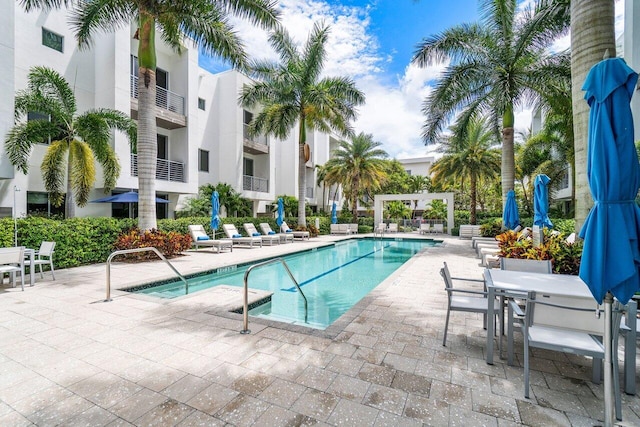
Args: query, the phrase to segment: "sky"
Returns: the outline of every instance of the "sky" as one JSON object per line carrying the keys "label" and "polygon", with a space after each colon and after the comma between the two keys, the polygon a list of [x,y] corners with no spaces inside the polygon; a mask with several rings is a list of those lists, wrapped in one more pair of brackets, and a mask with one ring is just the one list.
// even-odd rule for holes
{"label": "sky", "polygon": [[[282,22],[294,39],[301,44],[305,42],[315,22],[323,21],[331,27],[327,48],[327,56],[323,76],[349,76],[366,96],[366,103],[358,108],[358,117],[353,124],[355,131],[372,134],[374,140],[380,142],[391,158],[400,159],[433,155],[434,146],[426,146],[420,137],[424,118],[421,109],[424,100],[447,64],[421,68],[410,64],[412,56],[421,40],[458,24],[478,21],[478,0],[278,0]],[[268,34],[244,21],[232,19],[232,23],[245,44],[250,57],[262,59],[277,59],[268,42]],[[229,69],[227,63],[200,54],[200,66],[214,73]],[[516,131],[525,131],[531,123],[531,109],[516,111],[515,122]],[[561,50],[569,46],[569,36],[556,43],[555,48]],[[616,0],[616,12],[620,11],[623,1]],[[522,0],[526,3],[533,0]]]}

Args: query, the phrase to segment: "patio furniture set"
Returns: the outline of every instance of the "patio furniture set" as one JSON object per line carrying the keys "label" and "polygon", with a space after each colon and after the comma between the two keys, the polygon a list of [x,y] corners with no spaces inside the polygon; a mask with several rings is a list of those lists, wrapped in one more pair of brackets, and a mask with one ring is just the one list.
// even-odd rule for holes
{"label": "patio furniture set", "polygon": [[55,246],[55,242],[47,241],[43,241],[38,250],[27,248],[22,246],[16,247],[0,248],[0,284],[4,284],[4,275],[9,274],[10,278],[10,282],[14,288],[19,274],[21,287],[24,292],[25,275],[26,267],[29,266],[30,286],[34,286],[35,280],[35,267],[39,267],[41,278],[44,278],[42,265],[48,265],[54,280],[55,280],[53,260],[53,255]]}

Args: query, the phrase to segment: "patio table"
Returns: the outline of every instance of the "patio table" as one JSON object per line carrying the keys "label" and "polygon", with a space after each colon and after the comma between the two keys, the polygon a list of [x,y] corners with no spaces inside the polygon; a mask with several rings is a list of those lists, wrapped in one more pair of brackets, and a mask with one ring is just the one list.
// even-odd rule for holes
{"label": "patio table", "polygon": [[[488,301],[492,301],[496,297],[505,297],[510,293],[523,295],[530,291],[579,298],[587,298],[595,301],[589,289],[579,276],[575,275],[533,273],[517,271],[490,269],[486,269],[484,273],[488,296]],[[626,394],[635,394],[636,388],[635,380],[636,362],[636,324],[637,302],[631,299],[627,305],[628,312],[625,318],[626,325],[631,330],[625,336],[624,388]],[[493,334],[487,333],[487,347],[486,360],[487,364],[493,364],[493,353],[494,347]],[[487,331],[494,331],[495,323],[493,304],[488,304],[487,323]]]}

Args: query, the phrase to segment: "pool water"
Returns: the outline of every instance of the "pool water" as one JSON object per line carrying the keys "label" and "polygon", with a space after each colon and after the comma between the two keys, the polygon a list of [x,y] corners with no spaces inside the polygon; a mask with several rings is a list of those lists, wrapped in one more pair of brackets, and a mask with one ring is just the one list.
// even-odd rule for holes
{"label": "pool water", "polygon": [[[308,301],[308,315],[306,323],[303,299],[282,265],[277,263],[258,268],[251,272],[248,282],[248,287],[273,292],[270,302],[249,311],[250,315],[323,329],[331,324],[415,254],[427,246],[434,246],[438,241],[418,239],[349,239],[327,247],[289,255],[283,257],[300,286]],[[244,274],[249,265],[238,267],[227,267],[214,273],[189,279],[189,293],[223,284],[233,286],[244,287]],[[172,283],[140,289],[135,292],[166,298],[174,298],[185,294],[184,284],[178,281]]]}

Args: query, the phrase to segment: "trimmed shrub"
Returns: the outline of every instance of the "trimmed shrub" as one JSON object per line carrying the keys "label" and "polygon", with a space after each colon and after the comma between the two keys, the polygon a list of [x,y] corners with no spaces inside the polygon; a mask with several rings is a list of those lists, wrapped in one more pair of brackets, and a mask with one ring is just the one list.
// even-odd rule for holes
{"label": "trimmed shrub", "polygon": [[[134,249],[148,247],[154,247],[167,258],[172,258],[185,251],[191,247],[192,241],[190,235],[183,234],[172,231],[166,232],[158,230],[147,231],[142,233],[136,228],[119,235],[114,245],[114,250],[119,250]],[[157,259],[156,254],[151,252],[140,252],[138,253],[125,254],[124,257],[128,259]]]}

